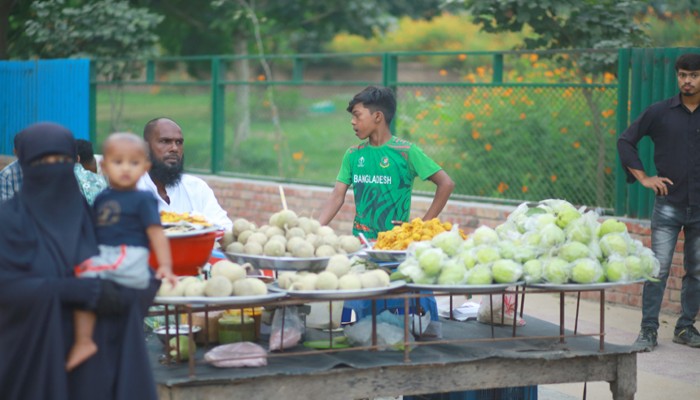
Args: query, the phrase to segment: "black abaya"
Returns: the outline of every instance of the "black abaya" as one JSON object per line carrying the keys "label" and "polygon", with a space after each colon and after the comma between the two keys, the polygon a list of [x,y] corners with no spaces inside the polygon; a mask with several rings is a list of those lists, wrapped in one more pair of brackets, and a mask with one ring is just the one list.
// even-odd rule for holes
{"label": "black abaya", "polygon": [[0,206],[0,353],[0,397],[13,400],[56,399],[86,400],[101,399],[157,399],[155,387],[146,353],[142,321],[148,306],[152,300],[158,285],[155,279],[146,290],[119,288],[120,297],[125,305],[119,315],[98,315],[94,338],[99,352],[68,375],[65,370],[66,355],[73,341],[73,310],[77,308],[94,309],[103,290],[101,280],[73,278],[72,267],[98,252],[90,212],[75,180],[72,163],[36,164],[43,156],[54,154],[76,157],[72,133],[57,125],[44,123],[30,126],[17,136],[17,155],[24,174],[24,181],[20,193]]}

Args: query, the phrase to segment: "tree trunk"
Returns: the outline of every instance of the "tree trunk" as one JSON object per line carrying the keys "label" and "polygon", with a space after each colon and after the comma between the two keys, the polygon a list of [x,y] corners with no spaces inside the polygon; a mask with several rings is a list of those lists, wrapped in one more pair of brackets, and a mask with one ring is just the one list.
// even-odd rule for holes
{"label": "tree trunk", "polygon": [[[236,96],[236,105],[234,115],[237,122],[234,135],[233,154],[237,154],[241,144],[250,135],[250,85],[244,84],[242,85],[237,85],[235,90]],[[250,63],[248,59],[238,59],[235,64],[236,80],[250,82]],[[244,35],[236,35],[237,39],[234,44],[235,55],[248,56],[248,42]],[[240,157],[234,157],[234,165],[240,161]]]}
{"label": "tree trunk", "polygon": [[9,19],[10,13],[12,9],[16,2],[16,0],[0,0],[0,60],[4,60],[9,59],[8,46],[9,23]]}

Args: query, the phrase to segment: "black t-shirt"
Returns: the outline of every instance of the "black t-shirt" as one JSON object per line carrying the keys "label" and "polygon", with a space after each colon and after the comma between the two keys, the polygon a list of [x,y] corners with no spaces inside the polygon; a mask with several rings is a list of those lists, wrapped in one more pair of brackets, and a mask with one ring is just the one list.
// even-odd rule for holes
{"label": "black t-shirt", "polygon": [[679,95],[673,97],[651,105],[624,131],[618,140],[617,145],[621,163],[627,175],[627,182],[632,183],[635,179],[627,169],[628,167],[644,171],[644,167],[638,155],[637,144],[645,136],[649,136],[654,144],[654,163],[659,177],[669,178],[674,184],[668,186],[667,201],[680,206],[700,206],[700,108],[691,113],[682,103]]}
{"label": "black t-shirt", "polygon": [[94,208],[96,215],[96,230],[98,243],[112,246],[125,245],[146,247],[150,246],[146,230],[150,225],[161,225],[157,202],[152,193],[140,190],[120,191],[109,188],[99,194],[95,199]]}

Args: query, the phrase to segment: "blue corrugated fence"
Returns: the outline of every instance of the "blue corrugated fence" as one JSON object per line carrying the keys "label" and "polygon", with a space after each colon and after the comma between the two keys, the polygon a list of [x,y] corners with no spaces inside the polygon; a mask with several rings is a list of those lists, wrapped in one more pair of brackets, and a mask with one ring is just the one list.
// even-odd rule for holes
{"label": "blue corrugated fence", "polygon": [[29,124],[40,121],[50,121],[59,123],[70,129],[77,138],[89,139],[89,59],[62,59],[58,60],[10,61],[0,62],[0,154],[12,154],[14,135]]}

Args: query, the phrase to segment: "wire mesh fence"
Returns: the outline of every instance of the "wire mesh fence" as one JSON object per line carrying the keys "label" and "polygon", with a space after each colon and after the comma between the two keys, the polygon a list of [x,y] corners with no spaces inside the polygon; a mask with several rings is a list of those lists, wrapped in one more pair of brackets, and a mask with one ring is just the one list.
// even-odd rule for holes
{"label": "wire mesh fence", "polygon": [[397,134],[419,145],[440,164],[456,183],[455,193],[498,200],[533,201],[549,198],[567,199],[573,203],[608,208],[614,199],[614,168],[616,160],[614,107],[617,91],[605,89],[577,89],[569,87],[526,87],[498,86],[461,88],[457,87],[419,87],[401,86],[399,93],[399,109],[397,125]]}
{"label": "wire mesh fence", "polygon": [[[563,198],[580,205],[611,208],[614,202],[617,85],[614,76],[602,73],[585,75],[533,53],[417,53],[405,54],[332,55],[273,57],[265,59],[269,68],[257,58],[209,58],[154,60],[144,64],[136,80],[117,83],[96,79],[96,138],[98,145],[114,130],[140,132],[147,121],[158,116],[170,117],[181,125],[185,140],[187,169],[283,181],[328,185],[333,185],[345,150],[357,143],[346,108],[351,97],[369,84],[383,84],[396,89],[398,107],[393,128],[396,135],[415,143],[444,168],[456,183],[455,196],[498,202],[536,201],[546,198]],[[430,182],[416,182],[414,190],[432,192],[434,188]]]}

